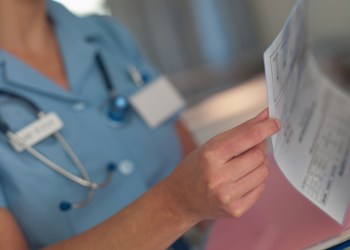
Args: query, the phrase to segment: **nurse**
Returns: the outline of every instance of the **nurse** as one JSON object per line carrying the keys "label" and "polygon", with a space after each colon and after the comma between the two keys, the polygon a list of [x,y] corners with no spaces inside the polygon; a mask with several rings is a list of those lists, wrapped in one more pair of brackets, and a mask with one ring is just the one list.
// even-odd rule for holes
{"label": "nurse", "polygon": [[[142,56],[128,34],[110,18],[97,16],[78,18],[57,3],[43,0],[0,0],[0,90],[13,93],[36,104],[43,113],[55,112],[64,125],[60,132],[84,167],[83,171],[76,166],[80,164],[57,139],[51,136],[37,143],[33,148],[66,171],[88,183],[102,183],[108,175],[111,179],[105,187],[94,191],[87,204],[83,202],[92,189],[78,184],[53,170],[47,162],[40,160],[27,151],[18,154],[8,142],[6,130],[0,138],[0,249],[35,249],[39,248],[58,249],[165,249],[190,228],[202,220],[226,217],[238,217],[253,205],[263,190],[268,171],[265,153],[266,139],[278,131],[280,123],[269,118],[266,110],[256,117],[240,126],[215,137],[181,161],[181,144],[189,140],[183,127],[176,122],[176,115],[169,117],[155,128],[150,128],[133,108],[122,126],[111,124],[108,113],[111,91],[127,98],[158,81],[158,73]],[[33,110],[20,99],[5,95],[0,95],[0,119],[12,131],[17,131],[36,120]],[[130,73],[130,65],[140,73],[138,77]],[[111,177],[108,171],[114,172]]]}

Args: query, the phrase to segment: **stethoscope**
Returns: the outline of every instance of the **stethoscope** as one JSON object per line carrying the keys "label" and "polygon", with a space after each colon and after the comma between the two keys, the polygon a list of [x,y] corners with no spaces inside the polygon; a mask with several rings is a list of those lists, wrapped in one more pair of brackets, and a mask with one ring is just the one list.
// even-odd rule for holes
{"label": "stethoscope", "polygon": [[[106,187],[111,181],[115,170],[118,165],[113,162],[106,165],[106,176],[104,181],[100,183],[91,182],[91,179],[84,166],[72,149],[61,134],[60,132],[56,132],[52,135],[58,142],[79,171],[80,176],[75,175],[66,170],[29,145],[21,138],[17,134],[11,130],[10,126],[0,116],[0,132],[4,134],[7,137],[8,141],[18,145],[37,159],[61,175],[75,183],[88,189],[87,195],[85,199],[79,202],[72,202],[64,201],[60,202],[59,207],[61,211],[67,211],[71,209],[76,209],[81,208],[87,205],[92,201],[94,190]],[[105,65],[99,53],[96,53],[96,61],[101,73],[103,77],[103,81],[108,92],[108,101],[107,116],[114,124],[122,124],[130,113],[131,108],[127,97],[119,94],[118,93],[110,78]],[[6,90],[0,90],[0,96],[4,96],[18,101],[27,106],[37,117],[39,119],[45,116],[45,113],[33,102],[27,98]],[[127,70],[134,83],[139,86],[148,81],[148,76],[139,72],[135,66],[127,66]]]}
{"label": "stethoscope", "polygon": [[[115,87],[110,78],[103,60],[98,52],[96,55],[96,61],[102,75],[104,81],[103,81],[108,92],[107,116],[112,123],[113,127],[117,128],[121,126],[126,120],[130,112],[130,106],[128,98],[118,93]],[[140,87],[149,82],[149,77],[146,73],[141,73],[135,66],[130,64],[131,65],[127,65],[127,71],[133,82],[136,86]]]}

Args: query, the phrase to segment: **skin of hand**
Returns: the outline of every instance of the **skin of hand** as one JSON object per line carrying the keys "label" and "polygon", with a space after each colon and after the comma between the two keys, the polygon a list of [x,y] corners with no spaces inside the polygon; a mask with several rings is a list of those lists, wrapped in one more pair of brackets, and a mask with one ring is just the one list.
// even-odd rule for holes
{"label": "skin of hand", "polygon": [[78,236],[46,249],[98,249],[163,250],[188,230],[199,222],[206,219],[215,219],[227,217],[239,217],[254,205],[264,189],[264,183],[268,174],[268,164],[266,158],[266,139],[277,132],[280,127],[278,120],[268,118],[268,111],[265,110],[255,118],[237,127],[218,135],[188,155],[178,166],[173,173],[152,188],[138,199],[103,223]]}
{"label": "skin of hand", "polygon": [[[268,173],[265,150],[266,146],[265,139],[278,131],[279,125],[275,119],[268,119],[268,112],[266,110],[255,118],[242,125],[216,136],[207,143],[190,154],[183,160],[172,174],[125,208],[104,222],[89,230],[76,236],[48,247],[52,249],[98,249],[159,250],[164,249],[191,227],[203,219],[210,219],[226,217],[238,217],[250,208],[256,201],[264,188],[264,182]],[[28,1],[0,0],[0,47],[8,51],[36,69],[66,89],[68,85],[58,47],[51,25],[47,22],[45,0],[32,0]],[[0,208],[0,249],[27,249],[28,247],[20,228],[10,212],[4,208]]]}
{"label": "skin of hand", "polygon": [[268,164],[266,152],[267,146],[266,138],[276,133],[281,126],[277,120],[268,118],[268,110],[264,111],[251,120],[235,128],[216,136],[185,158],[173,173],[166,181],[173,199],[177,200],[179,205],[183,206],[183,210],[192,215],[196,220],[221,218],[224,217],[239,217],[249,209],[257,200],[264,189],[264,183],[268,175]]}
{"label": "skin of hand", "polygon": [[[280,126],[276,119],[268,119],[268,113],[266,109],[255,118],[233,129],[218,135],[190,154],[182,161],[174,172],[131,204],[104,222],[85,232],[50,246],[44,249],[96,249],[161,250],[165,249],[180,236],[197,223],[205,219],[213,219],[227,217],[238,217],[248,210],[257,200],[264,188],[264,183],[268,174],[268,168],[266,158],[266,139],[278,131]],[[27,249],[26,243],[17,225],[13,220],[6,223],[0,223],[0,231],[5,232],[0,238],[0,244],[6,249],[14,249],[18,250]],[[6,219],[11,219],[11,215],[5,211],[1,214]],[[20,244],[14,244],[21,238]]]}

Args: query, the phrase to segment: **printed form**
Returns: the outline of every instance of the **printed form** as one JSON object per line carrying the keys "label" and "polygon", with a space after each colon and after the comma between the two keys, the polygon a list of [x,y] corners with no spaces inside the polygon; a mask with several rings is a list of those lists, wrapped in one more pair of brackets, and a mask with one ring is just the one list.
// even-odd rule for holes
{"label": "printed form", "polygon": [[278,118],[281,122],[282,126],[278,134],[272,137],[273,148],[275,160],[289,182],[301,193],[322,210],[339,223],[343,222],[347,210],[350,194],[350,173],[349,169],[350,161],[350,98],[334,85],[319,69],[317,64],[308,49],[308,35],[307,24],[308,0],[299,0],[295,6],[282,30],[264,55],[270,116]]}

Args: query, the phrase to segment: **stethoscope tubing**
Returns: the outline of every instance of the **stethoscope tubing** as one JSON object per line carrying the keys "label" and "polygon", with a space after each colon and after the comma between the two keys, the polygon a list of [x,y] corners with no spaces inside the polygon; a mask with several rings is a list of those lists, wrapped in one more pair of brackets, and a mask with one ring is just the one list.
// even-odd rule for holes
{"label": "stethoscope tubing", "polygon": [[[86,175],[86,171],[85,170],[81,171],[81,169],[76,165],[83,178],[77,176],[64,169],[54,162],[49,159],[38,151],[36,150],[32,147],[28,145],[18,136],[14,133],[10,131],[6,134],[9,140],[17,144],[23,148],[34,157],[49,167],[53,170],[67,178],[75,183],[85,187],[95,189],[99,188],[99,184],[91,182],[88,175]],[[73,152],[68,153],[62,144],[60,143],[66,152],[70,155],[72,154],[75,155]],[[59,135],[60,139],[65,141],[61,135]],[[71,158],[72,160],[73,162],[73,158]],[[55,133],[58,134],[60,133]]]}
{"label": "stethoscope tubing", "polygon": [[[88,189],[87,197],[82,201],[78,203],[61,202],[60,207],[62,211],[66,211],[72,208],[80,208],[90,203],[93,197],[94,190],[106,187],[111,182],[115,166],[113,162],[107,166],[107,173],[105,179],[102,183],[96,183],[91,181],[90,177],[82,163],[64,138],[59,132],[54,133],[53,135],[67,155],[71,160],[80,173],[80,176],[74,174],[66,170],[29,145],[16,134],[10,128],[6,122],[0,119],[0,130],[7,138],[11,142],[18,145],[38,160],[46,165],[54,171],[75,183]],[[127,101],[125,97],[121,95],[118,95],[117,91],[110,78],[105,65],[101,56],[98,52],[96,55],[96,61],[102,75],[108,94],[108,98],[111,111],[116,111],[113,113],[109,114],[110,118],[115,119],[124,118],[129,109]],[[15,93],[5,90],[0,90],[0,95],[6,96],[17,100],[27,105],[39,119],[45,116],[45,115],[35,103],[28,99]],[[131,76],[138,83],[143,80],[139,72],[135,73],[136,67],[128,69]],[[116,102],[121,100],[126,103],[118,107],[112,105]]]}
{"label": "stethoscope tubing", "polygon": [[1,89],[0,91],[0,95],[5,95],[3,96],[11,97],[11,98],[19,100],[19,101],[24,103],[30,107],[35,114],[39,115],[39,114],[41,111],[39,107],[33,102],[26,98],[24,98],[21,96],[12,92],[5,90]]}

